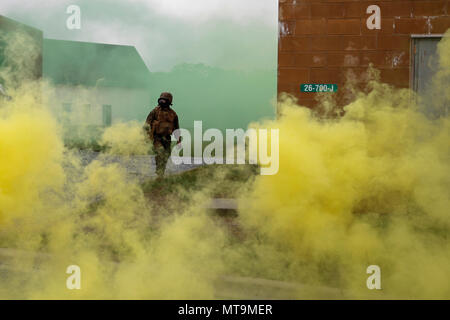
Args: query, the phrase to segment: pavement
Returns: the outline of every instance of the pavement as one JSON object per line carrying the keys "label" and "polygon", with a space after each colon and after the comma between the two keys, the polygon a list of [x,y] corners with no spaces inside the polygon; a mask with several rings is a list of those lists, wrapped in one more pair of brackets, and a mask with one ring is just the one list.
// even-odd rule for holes
{"label": "pavement", "polygon": [[[117,164],[125,169],[129,177],[136,178],[142,183],[150,178],[157,176],[155,172],[156,168],[155,157],[152,155],[141,155],[125,156],[111,155],[103,153],[90,151],[79,151],[79,155],[84,166],[89,165],[93,160],[98,160],[106,164]],[[174,158],[170,157],[166,167],[166,174],[168,175],[180,173],[202,166],[207,165],[203,159],[194,158]],[[177,164],[174,163],[180,162],[181,159],[185,163]],[[189,159],[190,164],[187,163]]]}

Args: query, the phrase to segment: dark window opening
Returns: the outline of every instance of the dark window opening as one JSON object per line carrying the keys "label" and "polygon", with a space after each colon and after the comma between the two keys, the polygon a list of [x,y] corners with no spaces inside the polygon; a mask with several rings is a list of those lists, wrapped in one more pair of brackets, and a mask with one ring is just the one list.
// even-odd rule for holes
{"label": "dark window opening", "polygon": [[107,127],[111,126],[112,122],[112,109],[111,105],[103,105],[102,109],[103,119],[103,126]]}

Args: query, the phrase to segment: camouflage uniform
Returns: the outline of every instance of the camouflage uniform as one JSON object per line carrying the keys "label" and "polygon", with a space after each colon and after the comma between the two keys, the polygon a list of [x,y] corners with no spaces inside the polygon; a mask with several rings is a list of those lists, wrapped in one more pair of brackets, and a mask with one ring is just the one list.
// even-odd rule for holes
{"label": "camouflage uniform", "polygon": [[[146,122],[146,126],[149,136],[153,143],[153,148],[155,153],[156,167],[156,172],[158,177],[162,177],[165,171],[166,165],[171,153],[171,136],[173,132],[179,128],[179,121],[176,112],[169,107],[172,105],[173,98],[170,93],[162,93],[160,98],[158,101],[158,106],[153,109],[148,116]],[[168,102],[164,105],[162,99]]]}

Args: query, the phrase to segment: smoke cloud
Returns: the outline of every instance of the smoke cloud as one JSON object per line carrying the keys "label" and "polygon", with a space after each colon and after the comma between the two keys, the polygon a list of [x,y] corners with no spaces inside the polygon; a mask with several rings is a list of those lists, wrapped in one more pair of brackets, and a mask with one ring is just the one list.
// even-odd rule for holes
{"label": "smoke cloud", "polygon": [[[298,289],[294,298],[329,298],[336,297],[313,289],[325,287],[344,298],[431,298],[448,299],[450,295],[449,188],[450,182],[448,134],[450,122],[445,110],[450,97],[436,94],[436,100],[425,102],[441,112],[439,117],[430,118],[420,112],[421,102],[408,90],[401,90],[373,81],[369,93],[358,93],[354,101],[344,108],[345,114],[339,118],[329,119],[319,118],[306,108],[299,108],[292,99],[280,101],[280,119],[256,123],[251,126],[280,130],[280,167],[278,175],[257,177],[243,187],[239,201],[239,221],[242,237],[234,237],[204,209],[208,196],[207,190],[188,192],[188,205],[170,204],[176,211],[154,208],[151,195],[146,197],[137,181],[129,178],[121,167],[96,161],[84,167],[77,155],[64,147],[62,129],[45,104],[47,85],[40,83],[27,83],[9,93],[13,99],[0,101],[0,216],[0,247],[20,250],[1,260],[11,271],[0,274],[0,298],[66,299],[109,299],[204,299],[220,297],[216,281],[226,275],[277,280],[307,285]],[[449,37],[444,37],[439,46],[441,69],[437,76],[441,94],[447,90],[450,48]],[[138,139],[132,124],[109,128],[104,139],[114,142],[120,152],[131,136]],[[65,287],[67,266],[76,264],[82,269],[82,290],[69,290]],[[370,265],[380,265],[382,272],[382,292],[368,290],[366,268]],[[220,171],[207,189],[221,183],[224,176]]]}

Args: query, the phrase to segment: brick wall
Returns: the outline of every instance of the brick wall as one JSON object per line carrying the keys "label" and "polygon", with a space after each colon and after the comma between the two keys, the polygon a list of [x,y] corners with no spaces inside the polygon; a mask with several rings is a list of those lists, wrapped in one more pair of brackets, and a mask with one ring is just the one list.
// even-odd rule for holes
{"label": "brick wall", "polygon": [[[410,82],[410,50],[411,34],[443,34],[450,26],[450,0],[386,0],[382,1],[364,0],[279,0],[278,93],[286,92],[297,96],[300,104],[311,107],[315,106],[314,93],[300,93],[300,83],[331,83],[339,85],[338,100],[340,104],[347,103],[348,97],[342,87],[348,73],[353,74],[353,79],[362,87],[366,78],[366,71],[370,63],[380,70],[381,80],[399,87],[408,87]],[[371,15],[365,12],[370,5],[378,5],[381,10],[381,30],[369,30],[366,25],[367,18]]]}

